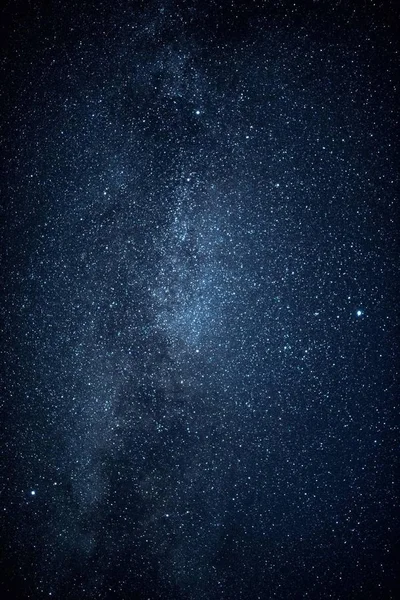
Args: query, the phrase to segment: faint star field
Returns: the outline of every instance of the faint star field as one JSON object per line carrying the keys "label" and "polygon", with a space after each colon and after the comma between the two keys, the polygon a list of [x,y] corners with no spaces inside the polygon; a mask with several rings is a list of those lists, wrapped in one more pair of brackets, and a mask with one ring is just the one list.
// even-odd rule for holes
{"label": "faint star field", "polygon": [[9,2],[3,10],[1,75],[2,207],[2,464],[3,521],[1,526],[0,593],[4,599],[204,600],[395,599],[398,580],[394,548],[398,535],[399,259],[398,250],[398,96],[396,88],[397,18],[394,3],[293,2],[240,1],[59,2]]}

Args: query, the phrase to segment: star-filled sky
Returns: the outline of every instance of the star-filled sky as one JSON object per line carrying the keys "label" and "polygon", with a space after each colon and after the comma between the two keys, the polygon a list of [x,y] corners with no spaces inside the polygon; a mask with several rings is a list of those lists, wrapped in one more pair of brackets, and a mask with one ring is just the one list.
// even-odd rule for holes
{"label": "star-filled sky", "polygon": [[74,600],[395,599],[397,583],[394,545],[398,535],[399,264],[398,257],[398,12],[392,2],[226,1],[18,0],[2,8],[1,96],[2,197],[1,206],[2,341],[1,598]]}

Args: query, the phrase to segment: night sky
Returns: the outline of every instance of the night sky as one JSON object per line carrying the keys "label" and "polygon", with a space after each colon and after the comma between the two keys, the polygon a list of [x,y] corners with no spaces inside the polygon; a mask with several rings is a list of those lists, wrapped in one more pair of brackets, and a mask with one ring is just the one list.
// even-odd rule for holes
{"label": "night sky", "polygon": [[395,552],[398,527],[399,274],[398,13],[394,2],[165,0],[32,1],[12,0],[1,11],[1,314],[2,331],[0,585],[1,599],[120,600],[394,599],[399,594]]}

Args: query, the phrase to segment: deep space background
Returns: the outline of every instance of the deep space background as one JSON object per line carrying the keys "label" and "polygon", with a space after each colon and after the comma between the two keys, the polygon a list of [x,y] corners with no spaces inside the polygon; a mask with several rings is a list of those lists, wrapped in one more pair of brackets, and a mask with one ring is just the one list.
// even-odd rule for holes
{"label": "deep space background", "polygon": [[395,2],[177,1],[12,1],[1,8],[1,242],[2,324],[0,598],[180,600],[395,598],[398,591],[396,548],[398,537],[399,272],[398,13]]}

